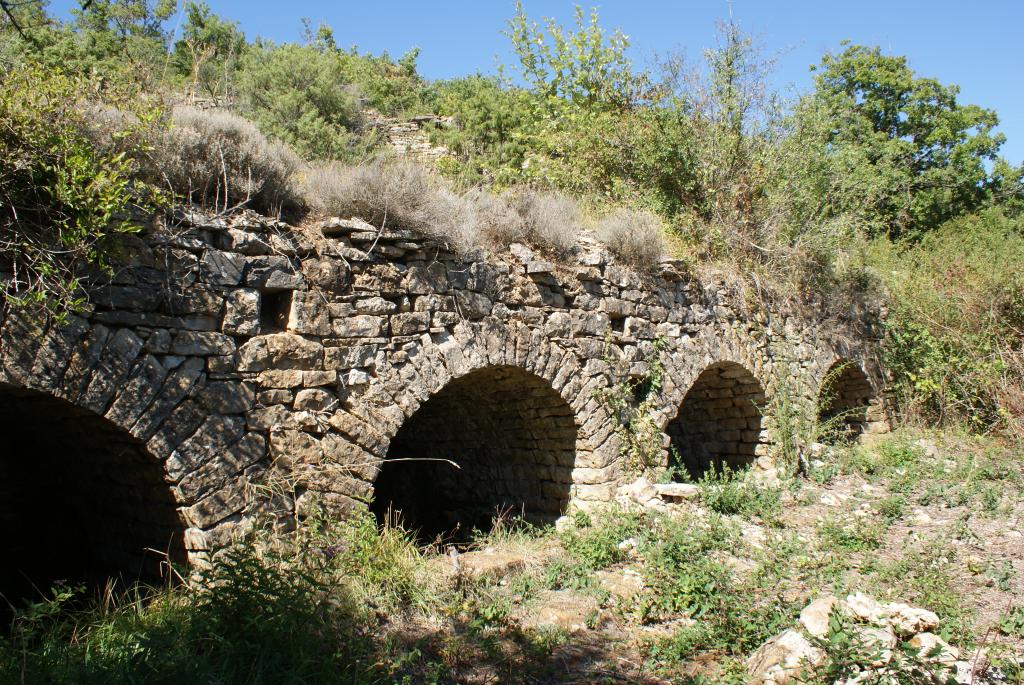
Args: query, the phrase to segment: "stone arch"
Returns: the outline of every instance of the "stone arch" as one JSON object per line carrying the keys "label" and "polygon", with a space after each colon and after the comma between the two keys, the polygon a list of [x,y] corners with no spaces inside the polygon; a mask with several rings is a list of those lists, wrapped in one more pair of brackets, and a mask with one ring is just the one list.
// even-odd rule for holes
{"label": "stone arch", "polygon": [[[584,507],[610,499],[619,475],[618,450],[612,417],[606,407],[595,399],[595,391],[608,385],[607,366],[599,360],[581,361],[577,355],[523,322],[486,320],[478,322],[461,322],[450,333],[425,335],[405,347],[401,361],[378,367],[376,376],[366,388],[347,402],[346,410],[362,425],[375,427],[376,438],[360,442],[380,462],[388,453],[391,441],[403,426],[432,397],[453,381],[479,370],[502,368],[513,375],[517,369],[543,382],[570,410],[576,427],[569,491],[570,506]],[[357,430],[345,432],[351,439]]]}
{"label": "stone arch", "polygon": [[831,365],[821,381],[816,404],[818,424],[826,431],[827,437],[852,440],[867,430],[869,406],[875,398],[875,392],[872,384],[864,370],[850,359],[840,358]]}
{"label": "stone arch", "polygon": [[[245,413],[253,406],[253,391],[238,381],[208,381],[206,355],[192,332],[109,326],[73,316],[61,323],[30,320],[7,311],[0,323],[0,423],[12,449],[0,455],[2,479],[14,483],[15,496],[0,496],[3,523],[31,529],[29,518],[47,516],[46,534],[24,539],[41,546],[61,543],[45,539],[60,532],[59,522],[67,521],[79,554],[51,572],[65,579],[98,580],[113,578],[154,580],[152,559],[191,563],[204,560],[212,544],[225,543],[254,500],[247,483],[266,462],[266,437],[248,429]],[[50,575],[50,570],[38,569],[40,575]]]}
{"label": "stone arch", "polygon": [[693,478],[698,478],[711,468],[720,469],[726,465],[733,469],[743,468],[754,462],[765,439],[763,416],[766,399],[764,386],[747,367],[734,361],[718,361],[704,368],[694,381],[679,404],[675,417],[667,424],[666,431],[673,454],[669,456]]}
{"label": "stone arch", "polygon": [[141,441],[98,414],[46,393],[0,383],[0,435],[4,435],[5,449],[0,456],[0,530],[4,531],[4,563],[0,569],[0,591],[11,600],[47,591],[52,583],[59,580],[102,586],[113,579],[121,586],[135,581],[158,582],[164,574],[166,560],[179,565],[185,563],[184,529],[175,500],[164,481],[162,469]]}
{"label": "stone arch", "polygon": [[376,481],[372,508],[381,520],[391,512],[400,512],[403,523],[427,538],[465,533],[474,528],[487,529],[498,511],[522,516],[535,522],[551,522],[564,512],[570,498],[577,429],[571,408],[547,381],[517,366],[487,366],[452,380],[421,404],[394,435]]}

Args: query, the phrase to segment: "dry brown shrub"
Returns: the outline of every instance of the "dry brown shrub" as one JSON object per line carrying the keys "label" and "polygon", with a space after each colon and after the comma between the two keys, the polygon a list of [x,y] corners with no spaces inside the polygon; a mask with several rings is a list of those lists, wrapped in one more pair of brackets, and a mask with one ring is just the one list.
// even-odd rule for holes
{"label": "dry brown shrub", "polygon": [[566,256],[576,248],[581,230],[579,206],[572,199],[556,193],[527,190],[519,193],[512,198],[511,205],[522,221],[524,238],[535,246],[561,256]]}
{"label": "dry brown shrub", "polygon": [[358,217],[380,228],[399,228],[413,230],[432,238],[459,252],[466,251],[476,244],[475,213],[469,203],[446,187],[419,165],[409,160],[375,160],[368,163],[353,167],[332,163],[312,166],[305,175],[302,186],[302,193],[309,207],[322,214],[347,218]]}
{"label": "dry brown shrub", "polygon": [[143,172],[168,185],[176,193],[216,209],[243,205],[262,211],[276,213],[283,207],[298,204],[292,177],[302,162],[288,147],[276,141],[269,140],[248,120],[224,110],[204,110],[178,105],[172,112],[171,125],[162,138],[155,143],[148,166]]}
{"label": "dry brown shrub", "polygon": [[526,240],[526,228],[522,217],[511,205],[507,196],[495,196],[483,190],[476,190],[467,195],[467,199],[474,211],[478,229],[482,237],[492,244],[503,249],[515,242],[522,242]]}
{"label": "dry brown shrub", "polygon": [[667,246],[664,238],[663,227],[659,218],[650,212],[625,209],[618,209],[603,219],[597,227],[595,232],[598,239],[607,245],[610,250],[622,260],[637,267],[649,267],[655,265],[666,252]]}

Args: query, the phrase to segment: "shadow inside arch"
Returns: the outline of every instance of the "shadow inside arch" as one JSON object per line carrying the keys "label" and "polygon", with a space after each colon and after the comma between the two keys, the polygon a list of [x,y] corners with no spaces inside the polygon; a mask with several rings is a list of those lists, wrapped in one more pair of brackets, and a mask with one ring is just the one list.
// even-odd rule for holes
{"label": "shadow inside arch", "polygon": [[822,439],[834,442],[854,440],[866,431],[868,420],[868,408],[875,395],[874,389],[864,370],[849,359],[839,359],[830,367],[821,384],[817,403],[818,411],[817,420]]}
{"label": "shadow inside arch", "polygon": [[107,419],[48,394],[0,383],[0,434],[4,443],[0,456],[0,529],[5,533],[3,561],[0,565],[0,591],[6,599],[0,606],[19,605],[25,600],[41,598],[54,583],[81,584],[101,591],[111,584],[124,589],[135,582],[162,583],[168,561],[184,566],[183,526],[172,495],[163,478],[162,468],[139,441]]}
{"label": "shadow inside arch", "polygon": [[697,480],[710,470],[720,471],[726,466],[734,470],[749,466],[757,458],[759,446],[764,442],[763,427],[763,414],[766,402],[765,390],[759,380],[745,367],[735,362],[725,361],[715,363],[704,369],[691,386],[679,407],[676,417],[665,428],[670,440],[673,465],[686,471],[690,478]]}
{"label": "shadow inside arch", "polygon": [[576,449],[577,430],[572,409],[547,381],[517,366],[491,366],[474,371],[449,382],[406,420],[392,440],[376,482],[372,509],[380,521],[396,516],[406,528],[417,531],[422,543],[439,539],[463,541],[473,529],[488,530],[496,514],[519,516],[536,523],[551,522],[563,513],[569,500]]}

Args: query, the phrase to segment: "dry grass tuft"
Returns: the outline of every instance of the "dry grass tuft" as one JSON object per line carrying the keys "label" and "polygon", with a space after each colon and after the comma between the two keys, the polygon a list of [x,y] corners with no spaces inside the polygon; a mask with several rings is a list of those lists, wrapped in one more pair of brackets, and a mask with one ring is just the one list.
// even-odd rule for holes
{"label": "dry grass tuft", "polygon": [[465,196],[474,213],[478,230],[482,237],[494,246],[504,249],[514,242],[522,242],[526,240],[526,230],[523,219],[511,205],[507,196],[496,196],[479,189],[470,192]]}
{"label": "dry grass tuft", "polygon": [[663,226],[659,218],[650,212],[625,209],[619,209],[603,219],[597,227],[595,232],[599,240],[606,244],[611,251],[622,260],[636,267],[649,267],[655,265],[667,251],[667,245],[664,237]]}

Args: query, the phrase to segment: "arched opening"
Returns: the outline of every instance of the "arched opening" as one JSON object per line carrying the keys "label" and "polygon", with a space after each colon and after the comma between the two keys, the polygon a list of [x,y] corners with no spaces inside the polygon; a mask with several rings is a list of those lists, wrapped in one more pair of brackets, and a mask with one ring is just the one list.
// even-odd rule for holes
{"label": "arched opening", "polygon": [[161,578],[161,561],[185,562],[182,527],[171,493],[162,479],[162,469],[138,440],[102,417],[47,394],[0,384],[0,435],[5,449],[0,450],[0,529],[3,533],[0,593],[17,607],[23,599],[38,598],[59,581],[99,588],[112,581],[122,588],[135,581],[156,582]]}
{"label": "arched opening", "polygon": [[859,366],[848,360],[839,360],[832,365],[824,377],[818,399],[818,422],[827,440],[854,440],[865,431],[868,419],[868,407],[874,395],[872,386],[866,374]]}
{"label": "arched opening", "polygon": [[738,363],[720,362],[707,367],[697,378],[684,398],[675,419],[668,424],[666,431],[670,438],[674,465],[685,469],[691,478],[698,479],[712,468],[720,471],[724,465],[735,470],[749,465],[756,459],[758,446],[763,442],[762,429],[762,416],[765,399],[764,389],[752,373]]}
{"label": "arched opening", "polygon": [[440,537],[461,540],[474,528],[488,531],[497,512],[518,515],[536,523],[551,522],[563,513],[569,499],[577,430],[571,408],[544,380],[517,367],[501,366],[474,371],[451,382],[424,403],[394,436],[376,482],[372,508],[381,522],[392,512],[408,529],[417,531],[424,542]]}

